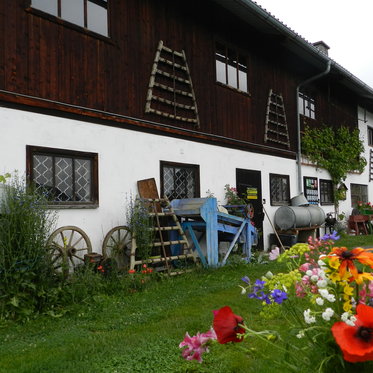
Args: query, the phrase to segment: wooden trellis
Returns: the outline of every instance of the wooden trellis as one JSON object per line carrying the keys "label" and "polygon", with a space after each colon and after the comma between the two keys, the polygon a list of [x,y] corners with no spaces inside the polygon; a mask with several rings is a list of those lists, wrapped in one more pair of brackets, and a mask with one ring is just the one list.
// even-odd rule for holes
{"label": "wooden trellis", "polygon": [[270,88],[267,106],[266,116],[265,133],[264,142],[273,142],[285,145],[290,149],[290,146],[286,116],[283,98],[281,94],[275,94]]}
{"label": "wooden trellis", "polygon": [[196,101],[189,69],[187,63],[184,49],[180,52],[166,47],[161,39],[157,48],[150,78],[145,109],[145,113],[154,113],[161,116],[184,122],[193,124],[199,128],[199,119]]}

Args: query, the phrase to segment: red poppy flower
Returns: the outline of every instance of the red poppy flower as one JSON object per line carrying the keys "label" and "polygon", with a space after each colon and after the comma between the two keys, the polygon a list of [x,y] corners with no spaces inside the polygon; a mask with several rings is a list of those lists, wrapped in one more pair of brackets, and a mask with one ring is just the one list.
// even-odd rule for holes
{"label": "red poppy flower", "polygon": [[245,332],[243,328],[238,325],[243,323],[243,318],[240,316],[234,314],[232,310],[229,306],[225,306],[214,312],[213,328],[216,333],[218,342],[222,344],[229,342],[241,342],[244,338],[237,338],[237,333],[241,334]]}
{"label": "red poppy flower", "polygon": [[351,326],[343,322],[336,322],[331,328],[334,338],[341,349],[345,360],[351,362],[361,362],[373,360],[373,308],[367,305],[359,304],[357,310],[355,326]]}
{"label": "red poppy flower", "polygon": [[331,261],[338,260],[340,263],[339,272],[340,278],[344,277],[346,271],[350,272],[355,279],[358,275],[358,271],[354,263],[354,259],[365,265],[369,265],[373,269],[373,253],[369,252],[371,249],[356,248],[352,250],[349,250],[345,247],[334,247],[328,257],[331,258]]}

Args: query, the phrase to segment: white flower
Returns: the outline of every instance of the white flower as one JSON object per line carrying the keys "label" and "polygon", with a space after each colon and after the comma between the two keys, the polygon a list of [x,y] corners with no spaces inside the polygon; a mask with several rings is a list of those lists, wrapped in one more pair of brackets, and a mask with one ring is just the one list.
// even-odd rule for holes
{"label": "white flower", "polygon": [[322,269],[326,269],[327,267],[326,263],[321,259],[319,259],[318,262],[319,267]]}
{"label": "white flower", "polygon": [[312,270],[307,270],[306,273],[307,276],[311,277],[313,274]]}
{"label": "white flower", "polygon": [[348,312],[344,312],[341,316],[341,320],[346,323],[346,324],[351,326],[355,326],[356,318],[356,317],[352,315]]}
{"label": "white flower", "polygon": [[328,294],[328,296],[326,298],[328,301],[332,303],[336,301],[336,299],[334,295],[332,294]]}
{"label": "white flower", "polygon": [[330,308],[326,308],[324,312],[322,314],[323,319],[327,321],[329,321],[334,314],[334,310]]}
{"label": "white flower", "polygon": [[242,289],[241,292],[242,295],[246,294],[247,291],[246,288],[240,285],[238,286]]}
{"label": "white flower", "polygon": [[312,275],[310,279],[312,282],[317,282],[319,278],[318,275]]}
{"label": "white flower", "polygon": [[309,324],[314,323],[316,322],[316,318],[310,314],[312,310],[308,309],[304,311],[304,318],[306,323]]}
{"label": "white flower", "polygon": [[319,278],[320,278],[324,280],[326,279],[326,275],[324,271],[321,269],[320,268],[318,274]]}
{"label": "white flower", "polygon": [[327,289],[318,289],[319,294],[324,298],[327,298],[329,294],[329,293]]}
{"label": "white flower", "polygon": [[305,335],[305,334],[304,330],[300,330],[298,334],[295,336],[300,339],[304,337]]}
{"label": "white flower", "polygon": [[348,320],[347,319],[345,323],[350,326],[355,326],[355,321],[357,320],[353,321],[352,318]]}
{"label": "white flower", "polygon": [[344,312],[341,316],[341,320],[344,322],[346,322],[348,319],[349,321],[350,313],[348,312]]}
{"label": "white flower", "polygon": [[324,302],[323,298],[319,297],[316,298],[316,303],[321,306],[325,303]]}
{"label": "white flower", "polygon": [[317,285],[319,288],[323,288],[327,287],[327,281],[324,279],[322,280],[317,281]]}

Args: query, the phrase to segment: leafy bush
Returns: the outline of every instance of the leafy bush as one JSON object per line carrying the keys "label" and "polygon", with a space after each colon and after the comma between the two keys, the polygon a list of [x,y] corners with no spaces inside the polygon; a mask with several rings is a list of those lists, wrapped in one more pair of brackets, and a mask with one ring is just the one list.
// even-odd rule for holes
{"label": "leafy bush", "polygon": [[50,259],[46,245],[46,241],[53,223],[53,214],[46,207],[46,200],[38,194],[15,175],[5,189],[4,199],[0,204],[0,315],[7,318],[20,319],[28,318],[34,313],[39,312],[48,307],[52,298],[55,299],[56,283]]}

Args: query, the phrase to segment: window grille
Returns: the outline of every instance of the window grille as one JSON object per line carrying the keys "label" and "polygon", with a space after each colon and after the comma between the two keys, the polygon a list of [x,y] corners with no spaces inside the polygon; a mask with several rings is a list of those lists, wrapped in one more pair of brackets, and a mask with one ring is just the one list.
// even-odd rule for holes
{"label": "window grille", "polygon": [[93,153],[85,153],[37,147],[28,147],[28,173],[30,180],[34,183],[35,187],[47,197],[51,204],[88,204],[97,203],[98,198],[97,171],[97,154]]}
{"label": "window grille", "polygon": [[176,164],[164,162],[161,162],[161,190],[162,196],[167,196],[170,200],[175,199],[195,198],[199,196],[199,166],[195,165]]}

